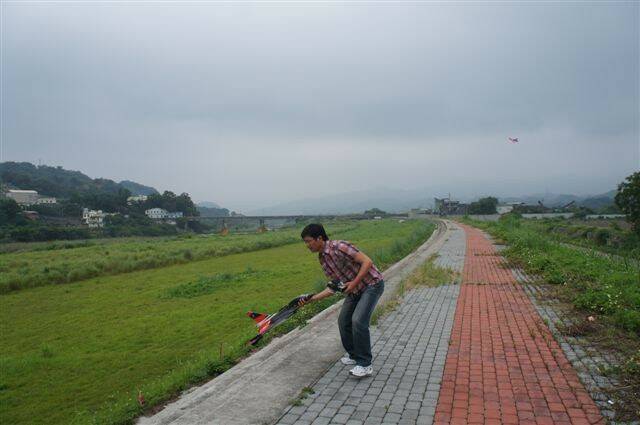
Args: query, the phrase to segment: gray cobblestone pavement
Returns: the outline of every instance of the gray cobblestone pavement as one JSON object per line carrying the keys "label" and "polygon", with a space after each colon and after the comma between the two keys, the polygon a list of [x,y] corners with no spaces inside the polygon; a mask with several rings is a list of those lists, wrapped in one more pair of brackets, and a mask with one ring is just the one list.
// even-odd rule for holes
{"label": "gray cobblestone pavement", "polygon": [[453,224],[450,234],[442,247],[438,252],[438,258],[436,259],[435,264],[441,267],[449,268],[459,273],[462,273],[464,265],[466,246],[466,237],[463,229]]}
{"label": "gray cobblestone pavement", "polygon": [[[420,287],[406,293],[398,308],[382,319],[378,327],[372,328],[373,376],[360,379],[352,377],[348,374],[349,367],[337,362],[316,382],[311,387],[314,392],[291,403],[277,424],[431,424],[437,403],[459,289],[457,284],[446,284],[438,287]],[[463,230],[457,226],[441,249],[435,264],[462,272],[466,242]]]}

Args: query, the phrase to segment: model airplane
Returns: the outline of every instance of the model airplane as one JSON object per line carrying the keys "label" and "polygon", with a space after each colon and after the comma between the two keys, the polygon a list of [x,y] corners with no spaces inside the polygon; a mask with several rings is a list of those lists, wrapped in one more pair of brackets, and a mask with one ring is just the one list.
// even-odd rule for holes
{"label": "model airplane", "polygon": [[248,344],[254,345],[261,339],[264,334],[283,322],[297,312],[301,305],[301,301],[306,302],[315,294],[306,294],[295,298],[286,305],[280,309],[277,313],[269,315],[250,311],[246,314],[255,321],[258,328],[258,333],[255,337],[248,341]]}
{"label": "model airplane", "polygon": [[[248,341],[248,344],[254,345],[261,339],[264,334],[283,322],[297,312],[298,309],[315,294],[304,294],[293,299],[285,306],[280,309],[277,313],[269,315],[250,311],[246,314],[255,321],[258,328],[258,333],[255,337]],[[334,279],[325,285],[334,293],[343,292],[346,287],[345,283],[337,279]]]}

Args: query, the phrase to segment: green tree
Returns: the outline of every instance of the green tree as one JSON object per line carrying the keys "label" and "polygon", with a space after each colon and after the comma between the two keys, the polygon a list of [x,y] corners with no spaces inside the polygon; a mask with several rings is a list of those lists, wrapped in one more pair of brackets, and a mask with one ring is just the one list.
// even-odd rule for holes
{"label": "green tree", "polygon": [[378,208],[373,208],[369,210],[365,210],[364,215],[369,217],[380,216],[386,216],[389,214],[388,213]]}
{"label": "green tree", "polygon": [[152,208],[162,208],[170,212],[175,212],[180,211],[186,216],[197,216],[199,214],[195,205],[192,201],[188,193],[183,193],[177,197],[172,191],[165,191],[162,195],[158,194],[150,194],[142,206],[144,210]]}
{"label": "green tree", "polygon": [[42,216],[64,217],[64,213],[63,208],[61,204],[41,204],[35,205],[30,206],[30,209],[37,212]]}
{"label": "green tree", "polygon": [[177,200],[177,196],[171,191],[166,191],[162,194],[163,204],[163,208],[167,210],[167,211],[174,212],[176,211]]}
{"label": "green tree", "polygon": [[25,221],[21,220],[22,214],[21,216],[22,211],[19,205],[12,199],[0,199],[0,225],[4,226],[10,224],[15,224],[20,221]]}
{"label": "green tree", "polygon": [[636,172],[625,178],[627,179],[618,185],[618,192],[615,197],[615,203],[626,216],[627,220],[632,226],[633,230],[640,235],[640,172]]}
{"label": "green tree", "polygon": [[60,203],[63,212],[63,216],[70,217],[80,217],[82,214],[82,208],[81,204],[74,202],[70,200],[62,200]]}
{"label": "green tree", "polygon": [[497,213],[497,209],[498,199],[494,197],[484,197],[486,198],[481,198],[476,202],[472,202],[469,206],[468,210],[468,214],[493,214]]}
{"label": "green tree", "polygon": [[176,211],[181,211],[186,216],[195,216],[199,215],[197,208],[191,199],[188,193],[183,193],[176,197]]}

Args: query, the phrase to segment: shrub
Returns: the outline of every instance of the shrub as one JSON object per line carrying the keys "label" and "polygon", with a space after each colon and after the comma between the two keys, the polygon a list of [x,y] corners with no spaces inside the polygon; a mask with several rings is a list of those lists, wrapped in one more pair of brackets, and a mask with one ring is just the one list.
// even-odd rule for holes
{"label": "shrub", "polygon": [[577,307],[584,310],[604,314],[610,314],[620,307],[620,292],[614,289],[609,285],[604,285],[602,289],[589,289],[575,297],[574,302]]}
{"label": "shrub", "polygon": [[596,244],[601,246],[606,245],[611,236],[611,235],[610,231],[604,228],[599,228],[595,233],[594,239],[595,239]]}
{"label": "shrub", "polygon": [[633,332],[640,333],[640,312],[632,310],[626,309],[622,309],[615,312],[613,316],[615,322],[622,328]]}

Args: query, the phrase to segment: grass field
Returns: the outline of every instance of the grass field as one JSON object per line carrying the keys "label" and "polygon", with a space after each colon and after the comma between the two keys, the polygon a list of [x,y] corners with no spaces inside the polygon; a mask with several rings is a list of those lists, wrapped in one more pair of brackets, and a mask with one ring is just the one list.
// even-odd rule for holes
{"label": "grass field", "polygon": [[[138,270],[151,269],[176,264],[182,264],[198,260],[286,245],[299,241],[299,229],[288,229],[275,232],[246,235],[191,235],[178,237],[126,239],[99,244],[94,242],[82,244],[78,243],[53,243],[47,244],[38,243],[31,249],[22,244],[22,250],[0,254],[0,293],[51,284],[69,283],[101,276],[114,275]],[[334,225],[337,231],[344,231],[354,225],[339,222]]]}
{"label": "grass field", "polygon": [[[249,310],[273,311],[299,293],[317,291],[324,280],[316,257],[298,243],[121,274],[102,276],[61,285],[48,285],[6,293],[0,297],[1,337],[0,423],[58,424],[77,423],[129,423],[142,412],[135,399],[139,389],[145,396],[148,408],[170,398],[192,383],[200,382],[223,371],[248,352],[244,342],[255,334],[253,323],[243,314]],[[381,220],[327,226],[330,237],[352,240],[383,269],[410,252],[430,235],[434,226],[425,222]],[[313,304],[278,331],[285,332],[338,299],[330,298],[324,303]],[[62,251],[65,256],[86,248],[75,248]],[[198,249],[197,242],[207,244],[207,240],[195,240],[192,249]],[[236,240],[241,246],[245,241],[239,235]],[[108,249],[115,251],[113,243]]]}

